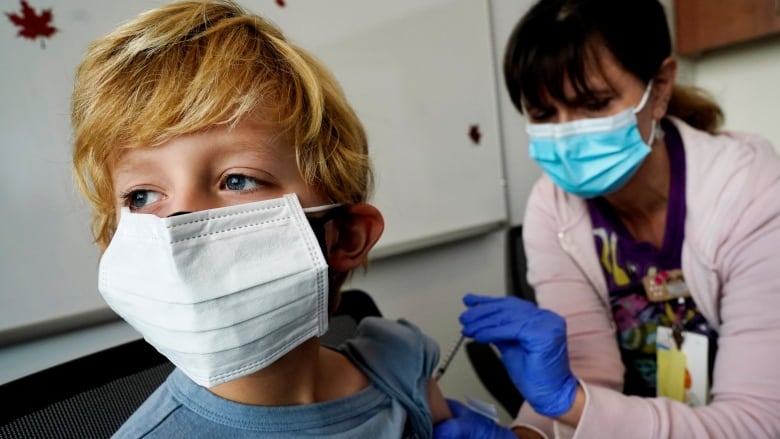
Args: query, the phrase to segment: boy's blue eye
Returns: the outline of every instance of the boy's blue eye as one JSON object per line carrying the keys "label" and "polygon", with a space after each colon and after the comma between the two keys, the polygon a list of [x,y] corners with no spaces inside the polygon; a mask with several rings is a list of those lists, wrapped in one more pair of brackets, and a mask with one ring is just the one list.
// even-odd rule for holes
{"label": "boy's blue eye", "polygon": [[232,174],[227,176],[224,185],[227,190],[240,191],[244,191],[253,190],[257,188],[261,185],[256,179],[243,175],[237,174]]}
{"label": "boy's blue eye", "polygon": [[125,201],[125,204],[132,210],[140,209],[160,199],[161,195],[157,192],[148,190],[134,190],[122,196]]}

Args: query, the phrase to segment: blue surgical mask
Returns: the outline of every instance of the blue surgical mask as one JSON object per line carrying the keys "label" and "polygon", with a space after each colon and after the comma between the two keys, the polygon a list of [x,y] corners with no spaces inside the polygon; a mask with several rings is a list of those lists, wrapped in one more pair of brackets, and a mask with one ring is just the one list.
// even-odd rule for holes
{"label": "blue surgical mask", "polygon": [[[651,80],[638,106],[607,117],[582,119],[564,123],[528,124],[527,129],[530,139],[529,156],[538,163],[546,174],[564,191],[583,198],[593,198],[611,193],[622,187],[629,178],[634,174],[651,150],[647,143],[642,139],[637,123],[636,114],[644,107],[653,85]],[[654,120],[649,142],[654,138],[655,130]]]}

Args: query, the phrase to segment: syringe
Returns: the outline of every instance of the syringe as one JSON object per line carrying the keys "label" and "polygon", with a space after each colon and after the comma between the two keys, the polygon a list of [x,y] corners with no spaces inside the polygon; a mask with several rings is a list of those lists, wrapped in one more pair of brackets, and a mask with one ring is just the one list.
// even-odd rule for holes
{"label": "syringe", "polygon": [[434,375],[434,379],[438,381],[444,373],[462,344],[465,338],[462,334],[456,342],[451,348],[446,355],[442,360]]}

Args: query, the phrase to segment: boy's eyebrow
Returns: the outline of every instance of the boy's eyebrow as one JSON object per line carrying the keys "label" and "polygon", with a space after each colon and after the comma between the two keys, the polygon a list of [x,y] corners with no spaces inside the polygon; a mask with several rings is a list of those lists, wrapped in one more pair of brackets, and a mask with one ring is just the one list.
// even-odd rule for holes
{"label": "boy's eyebrow", "polygon": [[292,148],[286,149],[281,145],[277,145],[273,143],[265,141],[265,139],[238,139],[230,142],[228,145],[224,145],[227,153],[232,152],[246,154],[268,161],[281,159],[285,153],[296,154]]}
{"label": "boy's eyebrow", "polygon": [[112,174],[116,175],[125,173],[132,172],[141,167],[141,163],[137,163],[139,161],[133,158],[128,159],[123,153],[114,162],[113,170]]}
{"label": "boy's eyebrow", "polygon": [[[241,138],[239,139],[221,139],[217,141],[223,149],[225,153],[243,153],[250,154],[264,160],[276,160],[281,158],[279,153],[288,151],[278,148],[264,139],[252,138]],[[119,173],[133,171],[143,165],[143,163],[138,163],[146,160],[142,156],[134,155],[129,158],[123,153],[120,154],[115,161],[114,174]],[[142,148],[142,150],[153,151],[153,148]],[[123,152],[133,151],[135,149],[128,149]],[[290,150],[289,153],[294,155],[294,151]]]}

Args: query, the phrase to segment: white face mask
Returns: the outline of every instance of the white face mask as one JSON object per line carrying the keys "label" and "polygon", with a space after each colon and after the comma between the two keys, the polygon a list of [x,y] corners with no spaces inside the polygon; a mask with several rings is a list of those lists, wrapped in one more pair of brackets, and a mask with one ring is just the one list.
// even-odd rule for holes
{"label": "white face mask", "polygon": [[191,213],[165,218],[123,210],[116,233],[100,260],[99,289],[106,302],[165,356],[199,385],[211,387],[257,371],[269,365],[311,337],[320,336],[326,331],[328,319],[328,281],[327,264],[315,235],[304,213],[325,210],[336,205],[302,209],[296,196],[291,194],[281,198]]}

